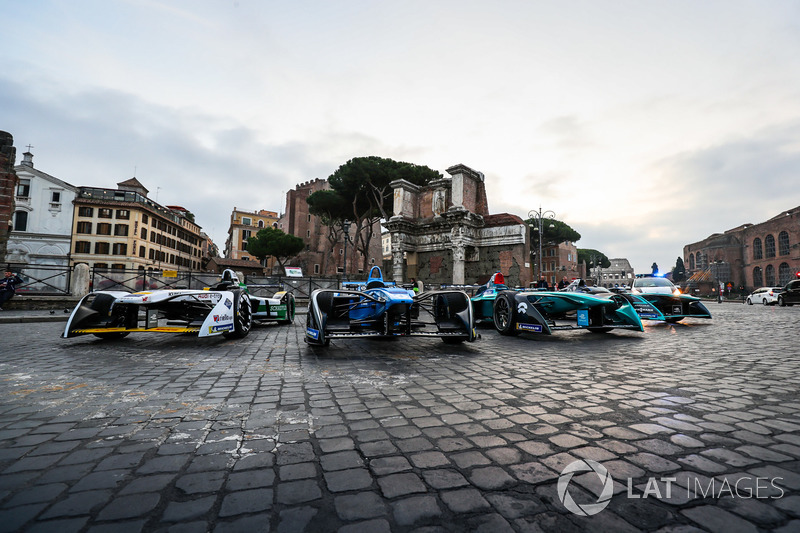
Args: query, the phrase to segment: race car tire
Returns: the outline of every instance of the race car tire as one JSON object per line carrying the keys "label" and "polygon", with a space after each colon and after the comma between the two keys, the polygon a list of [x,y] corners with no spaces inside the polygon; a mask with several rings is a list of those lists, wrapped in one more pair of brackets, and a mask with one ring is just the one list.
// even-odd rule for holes
{"label": "race car tire", "polygon": [[[330,342],[330,338],[324,338],[323,342],[309,341],[308,335],[304,335],[304,341],[311,346],[321,346],[325,347],[329,346]],[[307,329],[313,327],[316,329],[317,326],[314,323],[312,319],[312,310],[310,306],[307,315],[307,320],[306,325]],[[324,331],[320,330],[320,334],[324,336]]]}
{"label": "race car tire", "polygon": [[749,305],[753,305],[753,304],[750,298],[748,297],[746,301],[747,304]]}
{"label": "race car tire", "polygon": [[786,305],[785,299],[781,296],[779,296],[778,299],[778,305],[781,307],[785,307]]}
{"label": "race car tire", "polygon": [[517,324],[516,308],[514,299],[510,294],[502,293],[497,296],[493,309],[493,319],[495,328],[501,335],[514,336],[519,334],[516,328]]}
{"label": "race car tire", "polygon": [[243,291],[237,289],[233,291],[233,300],[234,330],[223,334],[227,338],[243,338],[248,334],[252,326],[252,313],[249,296]]}
{"label": "race car tire", "polygon": [[104,333],[93,333],[94,336],[104,340],[112,340],[121,339],[129,335],[129,332],[108,332]]}
{"label": "race car tire", "polygon": [[283,320],[278,320],[277,322],[282,325],[287,325],[293,323],[295,316],[296,311],[295,304],[295,298],[291,293],[287,293],[285,297],[286,298],[287,314],[287,319]]}

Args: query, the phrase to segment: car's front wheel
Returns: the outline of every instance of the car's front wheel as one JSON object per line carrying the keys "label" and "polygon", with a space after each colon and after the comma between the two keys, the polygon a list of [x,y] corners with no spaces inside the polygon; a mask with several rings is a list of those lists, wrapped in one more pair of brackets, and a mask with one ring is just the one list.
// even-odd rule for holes
{"label": "car's front wheel", "polygon": [[746,301],[747,304],[749,305],[753,305],[752,300],[748,297]]}
{"label": "car's front wheel", "polygon": [[786,305],[785,298],[784,300],[783,296],[779,296],[778,299],[778,305],[781,307],[785,307]]}
{"label": "car's front wheel", "polygon": [[241,338],[246,336],[249,332],[252,326],[252,311],[249,296],[243,291],[237,290],[232,292],[234,293],[234,303],[233,307],[234,321],[234,331],[222,334],[228,338]]}
{"label": "car's front wheel", "polygon": [[497,296],[493,310],[493,319],[496,330],[502,335],[512,336],[519,334],[516,328],[517,322],[515,303],[513,297],[505,293],[502,293]]}

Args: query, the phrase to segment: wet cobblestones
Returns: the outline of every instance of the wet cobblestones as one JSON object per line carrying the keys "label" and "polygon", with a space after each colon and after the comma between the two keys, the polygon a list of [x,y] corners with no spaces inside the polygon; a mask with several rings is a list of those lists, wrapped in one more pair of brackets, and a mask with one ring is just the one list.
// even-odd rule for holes
{"label": "wet cobblestones", "polygon": [[[486,328],[478,342],[453,347],[432,339],[339,341],[326,350],[306,347],[302,327],[260,327],[241,341],[162,335],[132,336],[117,342],[58,338],[63,323],[0,324],[0,531],[467,531],[800,531],[800,359],[797,352],[800,309],[723,305],[713,306],[714,320],[647,327],[645,333],[620,332],[602,335],[571,331],[544,338],[505,338]],[[583,458],[600,463],[613,477],[613,494],[606,509],[592,516],[579,516],[565,509],[556,487],[564,467]],[[577,502],[597,502],[598,478],[591,472],[574,476],[568,491]]]}

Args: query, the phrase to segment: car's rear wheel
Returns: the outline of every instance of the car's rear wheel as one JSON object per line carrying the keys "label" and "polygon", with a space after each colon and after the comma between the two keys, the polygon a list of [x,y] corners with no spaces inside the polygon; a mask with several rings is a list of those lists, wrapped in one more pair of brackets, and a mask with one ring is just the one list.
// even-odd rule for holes
{"label": "car's rear wheel", "polygon": [[252,313],[249,296],[243,291],[233,290],[234,298],[233,312],[234,316],[234,330],[223,334],[226,338],[241,338],[246,336],[249,332],[252,326]]}
{"label": "car's rear wheel", "polygon": [[506,335],[510,336],[519,334],[516,329],[517,321],[515,305],[514,299],[509,294],[501,293],[496,299],[493,309],[493,319],[496,330],[502,335]]}

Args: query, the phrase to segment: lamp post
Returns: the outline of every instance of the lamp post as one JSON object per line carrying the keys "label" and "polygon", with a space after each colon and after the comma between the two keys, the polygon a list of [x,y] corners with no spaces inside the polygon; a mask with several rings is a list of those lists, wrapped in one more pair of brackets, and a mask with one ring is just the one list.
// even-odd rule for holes
{"label": "lamp post", "polygon": [[343,236],[344,240],[343,269],[343,279],[346,280],[347,278],[347,245],[349,241],[349,231],[351,223],[349,220],[343,220],[342,223]]}
{"label": "lamp post", "polygon": [[[547,218],[552,220],[555,219],[556,214],[551,210],[547,210],[543,211],[541,207],[537,210],[533,210],[528,213],[528,218],[536,221],[538,228],[534,228],[538,230],[538,276],[542,278],[542,251],[543,229],[543,218]],[[551,228],[556,227],[551,222],[549,226]]]}

